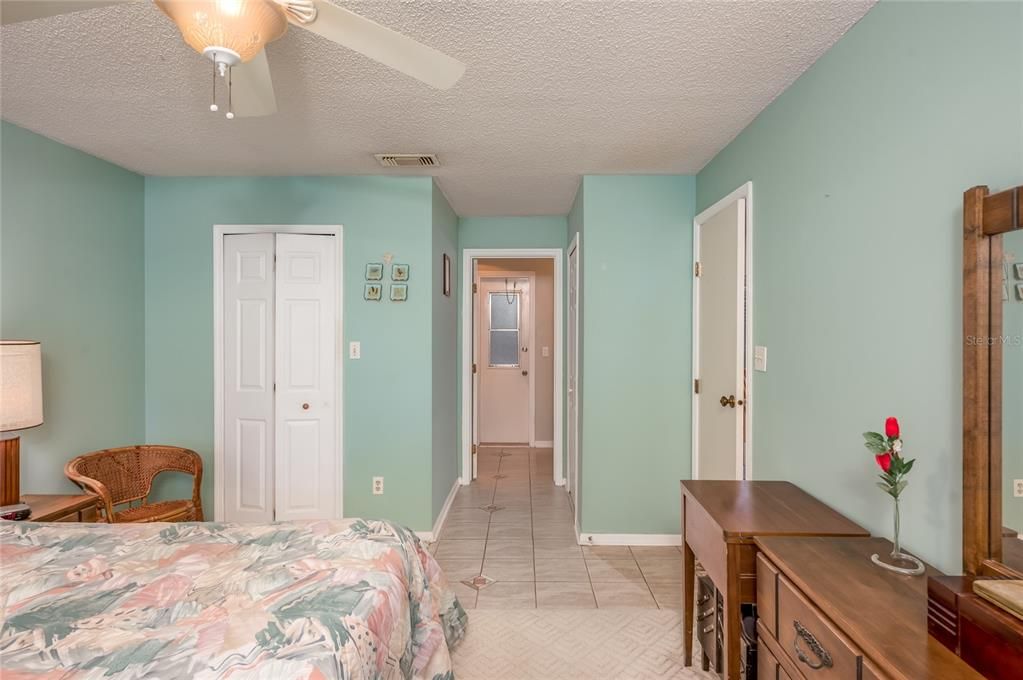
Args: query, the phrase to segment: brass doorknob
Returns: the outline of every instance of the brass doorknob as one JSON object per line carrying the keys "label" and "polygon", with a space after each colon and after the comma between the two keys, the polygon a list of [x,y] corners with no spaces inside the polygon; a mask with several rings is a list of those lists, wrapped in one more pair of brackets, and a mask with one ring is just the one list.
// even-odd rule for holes
{"label": "brass doorknob", "polygon": [[744,403],[742,399],[736,400],[735,395],[729,395],[728,397],[722,396],[719,401],[722,407],[730,407],[734,409],[737,405],[740,406]]}
{"label": "brass doorknob", "polygon": [[310,406],[309,403],[303,403],[302,405],[302,409],[304,410],[308,410]]}
{"label": "brass doorknob", "polygon": [[521,373],[524,376],[528,376],[528,370],[522,370]]}

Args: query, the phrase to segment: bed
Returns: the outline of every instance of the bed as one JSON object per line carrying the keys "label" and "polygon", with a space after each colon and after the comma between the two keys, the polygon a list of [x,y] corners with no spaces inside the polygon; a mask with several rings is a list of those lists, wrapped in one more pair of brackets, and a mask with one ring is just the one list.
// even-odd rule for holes
{"label": "bed", "polygon": [[0,522],[0,663],[4,680],[32,677],[87,678],[340,678],[345,680],[454,679],[449,651],[464,635],[467,618],[435,561],[412,532],[390,522],[355,519],[258,525],[211,523],[89,524]]}

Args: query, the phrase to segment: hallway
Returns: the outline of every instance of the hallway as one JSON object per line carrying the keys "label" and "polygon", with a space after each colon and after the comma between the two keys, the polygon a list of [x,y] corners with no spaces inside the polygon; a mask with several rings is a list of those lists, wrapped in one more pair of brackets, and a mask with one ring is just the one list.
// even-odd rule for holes
{"label": "hallway", "polygon": [[681,605],[681,552],[676,546],[578,546],[574,530],[572,507],[566,490],[552,484],[553,450],[506,447],[480,447],[477,480],[458,491],[433,551],[466,609],[598,608],[680,609]]}

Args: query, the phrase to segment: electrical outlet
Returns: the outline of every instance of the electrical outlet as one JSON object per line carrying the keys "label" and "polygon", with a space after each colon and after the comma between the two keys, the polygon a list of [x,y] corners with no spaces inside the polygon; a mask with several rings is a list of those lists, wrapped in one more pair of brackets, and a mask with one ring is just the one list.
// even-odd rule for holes
{"label": "electrical outlet", "polygon": [[357,341],[353,341],[349,343],[349,359],[361,359],[361,342]]}
{"label": "electrical outlet", "polygon": [[1014,497],[1023,497],[1023,479],[1014,479]]}
{"label": "electrical outlet", "polygon": [[373,477],[372,490],[373,495],[383,495],[384,491],[384,477]]}

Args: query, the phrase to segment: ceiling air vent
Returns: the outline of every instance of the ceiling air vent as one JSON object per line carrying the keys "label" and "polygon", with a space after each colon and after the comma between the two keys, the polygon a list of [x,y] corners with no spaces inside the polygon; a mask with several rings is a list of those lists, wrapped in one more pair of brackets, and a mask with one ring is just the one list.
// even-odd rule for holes
{"label": "ceiling air vent", "polygon": [[435,154],[374,154],[375,158],[379,161],[382,166],[389,167],[431,167],[439,165],[439,161]]}

